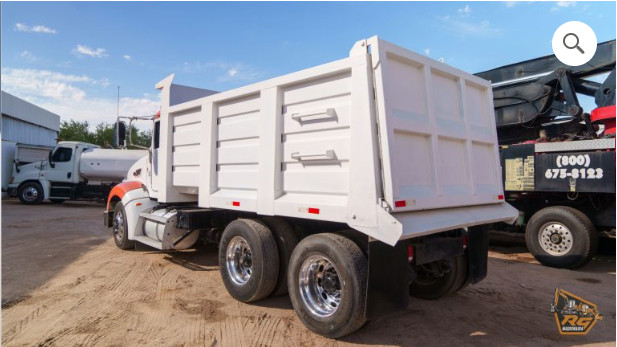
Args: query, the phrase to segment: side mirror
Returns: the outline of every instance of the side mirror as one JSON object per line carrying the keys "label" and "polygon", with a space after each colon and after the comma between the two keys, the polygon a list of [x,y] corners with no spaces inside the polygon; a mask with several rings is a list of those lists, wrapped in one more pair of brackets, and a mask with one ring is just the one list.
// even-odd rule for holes
{"label": "side mirror", "polygon": [[118,147],[125,147],[126,145],[126,123],[122,121],[117,121],[114,127],[114,142],[117,148]]}
{"label": "side mirror", "polygon": [[55,165],[53,161],[52,160],[53,149],[49,151],[48,158],[48,162],[51,168],[55,168]]}

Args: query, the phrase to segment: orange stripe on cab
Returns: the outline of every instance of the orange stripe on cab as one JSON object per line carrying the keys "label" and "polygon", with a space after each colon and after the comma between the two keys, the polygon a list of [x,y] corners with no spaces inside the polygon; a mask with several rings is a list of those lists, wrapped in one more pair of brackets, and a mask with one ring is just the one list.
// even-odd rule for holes
{"label": "orange stripe on cab", "polygon": [[116,195],[121,200],[125,194],[129,191],[144,187],[142,183],[137,181],[126,181],[128,182],[123,182],[113,187],[109,194],[108,199],[107,206],[107,210],[109,210],[110,203],[112,198]]}

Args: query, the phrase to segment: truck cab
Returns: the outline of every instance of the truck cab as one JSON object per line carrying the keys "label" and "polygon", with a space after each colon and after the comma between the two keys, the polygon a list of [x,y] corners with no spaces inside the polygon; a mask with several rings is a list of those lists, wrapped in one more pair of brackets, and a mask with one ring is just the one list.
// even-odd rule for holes
{"label": "truck cab", "polygon": [[83,152],[96,148],[100,148],[100,146],[84,142],[68,141],[58,142],[56,147],[49,151],[48,159],[36,162],[20,165],[19,160],[15,160],[13,173],[8,188],[10,196],[17,196],[23,204],[36,204],[44,200],[48,199],[54,202],[61,202],[71,198],[71,188],[75,185],[79,184],[83,180],[79,174],[80,157]]}
{"label": "truck cab", "polygon": [[147,156],[147,151],[141,150],[115,149],[104,149],[97,145],[83,142],[69,141],[58,142],[56,147],[49,152],[48,159],[21,165],[19,161],[15,162],[14,171],[8,186],[9,195],[18,197],[23,204],[37,204],[46,199],[56,203],[68,200],[104,200],[114,185],[121,182],[126,178],[129,168],[140,159]]}

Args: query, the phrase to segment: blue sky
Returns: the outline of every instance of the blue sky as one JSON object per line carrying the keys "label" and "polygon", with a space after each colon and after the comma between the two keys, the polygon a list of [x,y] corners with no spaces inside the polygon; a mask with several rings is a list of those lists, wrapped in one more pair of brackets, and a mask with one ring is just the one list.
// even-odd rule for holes
{"label": "blue sky", "polygon": [[355,41],[375,35],[397,44],[472,73],[552,53],[551,41],[554,31],[563,23],[573,20],[585,22],[593,28],[600,42],[616,38],[616,2],[466,2],[445,2],[379,3],[372,2],[302,3],[132,2],[2,2],[1,45],[2,89],[61,115],[62,119],[88,120],[92,123],[115,121],[117,85],[121,87],[121,115],[148,115],[158,110],[158,94],[153,85],[171,73],[176,73],[176,83],[222,91],[346,57]]}

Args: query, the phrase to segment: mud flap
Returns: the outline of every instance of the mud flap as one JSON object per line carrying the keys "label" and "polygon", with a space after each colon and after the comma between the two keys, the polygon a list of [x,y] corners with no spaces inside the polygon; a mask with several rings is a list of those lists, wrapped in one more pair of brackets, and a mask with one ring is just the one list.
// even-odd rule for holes
{"label": "mud flap", "polygon": [[409,301],[409,276],[408,251],[407,242],[399,241],[394,247],[386,244],[380,241],[369,242],[368,253],[369,262],[368,277],[366,312],[366,319],[370,320],[389,313],[407,308]]}
{"label": "mud flap", "polygon": [[103,212],[104,226],[105,228],[109,228],[112,227],[113,221],[112,222],[113,217],[113,213],[109,213],[109,211],[105,211]]}
{"label": "mud flap", "polygon": [[467,237],[468,241],[467,243],[468,263],[469,279],[472,284],[476,284],[486,277],[487,273],[488,251],[489,240],[488,235],[488,226],[484,225],[469,228]]}

